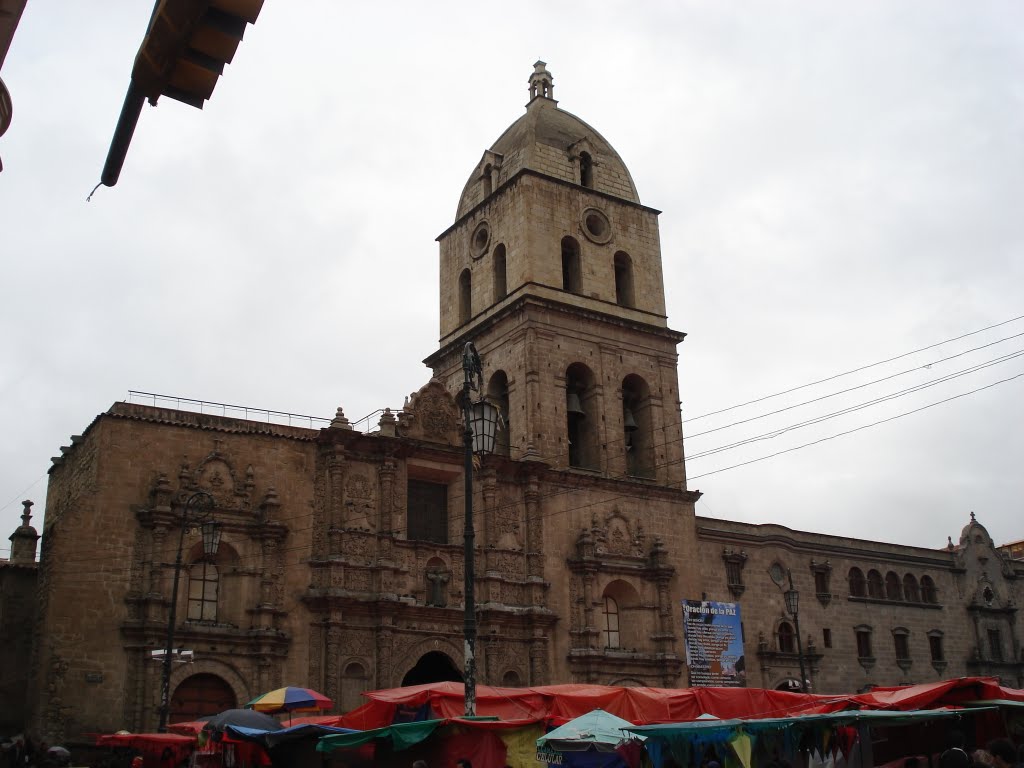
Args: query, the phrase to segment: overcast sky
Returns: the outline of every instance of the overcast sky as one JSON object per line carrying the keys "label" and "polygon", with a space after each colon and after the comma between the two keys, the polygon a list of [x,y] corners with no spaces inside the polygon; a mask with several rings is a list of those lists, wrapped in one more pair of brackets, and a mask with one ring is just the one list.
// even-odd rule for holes
{"label": "overcast sky", "polygon": [[[15,103],[13,125],[0,142],[0,329],[0,556],[27,497],[38,502],[34,524],[41,529],[49,460],[97,415],[135,390],[326,417],[341,405],[352,421],[386,405],[395,409],[430,377],[422,361],[438,343],[437,235],[452,223],[461,188],[485,149],[523,112],[533,61],[548,61],[560,106],[598,129],[623,156],[644,203],[660,210],[669,325],[688,334],[679,352],[690,487],[703,491],[698,514],[933,547],[956,537],[973,509],[998,542],[1024,538],[1024,357],[994,362],[1024,349],[1024,315],[1024,6],[1018,2],[893,2],[341,3],[334,0],[268,0],[202,112],[168,99],[143,112],[118,185],[84,200],[97,182],[151,9],[149,0],[87,2],[30,0],[1,72]],[[979,366],[971,373],[797,430],[793,426]],[[697,417],[934,345],[932,349],[714,416]],[[867,428],[742,467],[730,467],[861,427]],[[766,413],[861,385],[859,389],[772,415]],[[957,399],[871,426],[957,395]],[[699,455],[759,436],[753,443]]]}

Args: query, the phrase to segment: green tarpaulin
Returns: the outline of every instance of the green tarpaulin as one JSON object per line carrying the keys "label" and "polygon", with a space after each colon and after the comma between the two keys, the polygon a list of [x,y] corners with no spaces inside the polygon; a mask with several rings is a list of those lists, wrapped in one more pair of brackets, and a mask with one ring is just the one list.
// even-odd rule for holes
{"label": "green tarpaulin", "polygon": [[798,726],[848,725],[860,722],[878,726],[894,726],[940,718],[978,712],[978,707],[970,710],[925,710],[903,711],[877,710],[855,710],[788,717],[722,721],[704,720],[659,725],[637,726],[626,726],[624,730],[650,737],[669,737],[717,731],[740,731],[748,733]]}
{"label": "green tarpaulin", "polygon": [[428,738],[446,720],[438,719],[433,720],[396,724],[382,728],[345,734],[326,736],[319,739],[317,750],[323,752],[329,752],[339,749],[358,747],[376,739],[390,739],[395,751],[404,750]]}

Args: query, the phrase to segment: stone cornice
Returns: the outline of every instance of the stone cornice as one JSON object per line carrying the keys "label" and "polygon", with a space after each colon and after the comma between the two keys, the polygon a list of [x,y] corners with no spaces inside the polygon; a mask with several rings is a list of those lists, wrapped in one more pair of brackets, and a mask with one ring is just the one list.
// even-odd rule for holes
{"label": "stone cornice", "polygon": [[495,189],[493,193],[479,202],[456,219],[450,226],[437,236],[434,240],[439,241],[475,215],[477,211],[492,203],[503,192],[509,189],[525,177],[530,176],[562,186],[575,189],[620,205],[648,212],[656,216],[660,215],[661,211],[634,201],[622,198],[615,195],[567,181],[563,179],[543,173],[534,169],[523,167]]}
{"label": "stone cornice", "polygon": [[[949,570],[954,566],[951,554],[937,549],[933,554],[925,554],[929,551],[920,547],[917,554],[909,554],[906,547],[845,537],[795,531],[777,525],[765,526],[750,524],[747,532],[715,526],[713,520],[708,518],[697,518],[697,537],[709,540],[761,547],[772,545],[785,547],[793,551],[824,555],[833,559],[843,556],[853,559],[883,563],[896,562]],[[879,546],[892,547],[892,551],[879,550]],[[853,542],[844,546],[841,541]]]}

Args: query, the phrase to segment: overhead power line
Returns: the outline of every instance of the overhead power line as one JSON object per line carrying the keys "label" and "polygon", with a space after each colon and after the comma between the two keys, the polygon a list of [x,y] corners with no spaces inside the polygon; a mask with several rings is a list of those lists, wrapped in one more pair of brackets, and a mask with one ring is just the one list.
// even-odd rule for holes
{"label": "overhead power line", "polygon": [[1024,377],[1024,372],[1014,376],[994,382],[985,386],[938,401],[918,408],[845,431],[765,456],[689,477],[688,481],[708,476],[762,461],[824,442],[828,441],[904,417],[996,386],[1019,378]]}
{"label": "overhead power line", "polygon": [[939,378],[870,400],[855,404],[830,413],[763,433],[759,435],[715,448],[692,454],[688,457],[690,461],[754,442],[774,438],[791,431],[816,424],[850,413],[917,392],[990,367],[1023,356],[1024,350],[1015,352]]}
{"label": "overhead power line", "polygon": [[844,394],[924,369],[929,369],[934,366],[988,347],[1023,336],[1024,332],[1022,332],[952,355],[887,376],[825,395],[744,419],[700,432],[688,435],[686,440],[691,440],[701,436],[758,420],[773,415],[825,400],[839,395]]}
{"label": "overhead power line", "polygon": [[1023,319],[1024,314],[965,334],[923,347],[889,358],[840,373],[836,374],[742,403],[684,419],[684,423],[690,422],[733,410],[829,381],[891,362],[956,341]]}

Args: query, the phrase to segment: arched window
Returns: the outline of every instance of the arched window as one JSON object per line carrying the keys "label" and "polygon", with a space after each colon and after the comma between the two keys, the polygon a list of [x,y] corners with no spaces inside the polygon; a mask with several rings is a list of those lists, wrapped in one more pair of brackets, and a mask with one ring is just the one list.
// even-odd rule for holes
{"label": "arched window", "polygon": [[610,596],[606,595],[604,599],[603,615],[604,621],[604,644],[606,648],[621,648],[621,641],[619,627],[619,611],[617,602]]}
{"label": "arched window", "polygon": [[348,712],[364,703],[362,693],[367,688],[368,676],[365,667],[356,661],[345,665],[342,676],[342,684],[341,707],[343,712]]}
{"label": "arched window", "polygon": [[777,629],[778,645],[779,651],[783,653],[796,653],[795,637],[795,633],[792,625],[785,621],[781,621]]}
{"label": "arched window", "polygon": [[498,244],[494,250],[493,257],[493,279],[494,301],[497,302],[506,297],[507,293],[506,249],[504,244]]}
{"label": "arched window", "polygon": [[921,579],[920,585],[922,602],[930,604],[934,604],[938,603],[936,586],[933,580],[930,576],[925,575]]}
{"label": "arched window", "polygon": [[913,574],[908,573],[904,576],[903,583],[903,591],[906,602],[921,602],[921,595],[916,578]]}
{"label": "arched window", "polygon": [[858,568],[854,567],[850,569],[848,577],[849,583],[849,592],[852,597],[866,597],[866,582],[863,572]]}
{"label": "arched window", "polygon": [[499,370],[492,375],[487,385],[487,399],[499,409],[499,419],[496,436],[495,453],[505,456],[510,455],[510,414],[508,380],[504,371]]}
{"label": "arched window", "polygon": [[493,190],[492,177],[492,164],[486,164],[483,171],[482,181],[483,197],[485,199],[491,195]]}
{"label": "arched window", "polygon": [[579,294],[582,290],[581,260],[579,243],[573,237],[565,236],[561,242],[562,276],[562,289],[568,292]]}
{"label": "arched window", "polygon": [[566,412],[569,466],[574,467],[594,469],[599,468],[599,418],[593,374],[588,367],[580,363],[573,363],[566,371]]}
{"label": "arched window", "polygon": [[589,188],[593,188],[594,184],[593,175],[593,161],[590,154],[586,152],[582,152],[579,157],[580,173],[580,182],[583,187]]}
{"label": "arched window", "polygon": [[623,443],[626,457],[626,470],[630,476],[653,478],[655,474],[655,461],[654,440],[649,386],[640,376],[629,374],[622,382]]}
{"label": "arched window", "polygon": [[614,255],[614,271],[616,304],[627,307],[635,307],[632,259],[624,252],[620,251]]}
{"label": "arched window", "polygon": [[217,622],[219,588],[219,575],[217,567],[213,562],[204,559],[192,564],[189,569],[187,617],[189,621]]}
{"label": "arched window", "polygon": [[902,600],[902,591],[899,576],[891,571],[886,574],[885,581],[885,586],[886,598],[890,600]]}
{"label": "arched window", "polygon": [[514,670],[507,670],[502,677],[502,687],[522,687],[522,681],[519,673]]}
{"label": "arched window", "polygon": [[468,322],[472,316],[471,283],[471,271],[467,268],[461,272],[459,279],[459,320],[460,324],[464,324]]}
{"label": "arched window", "polygon": [[884,583],[881,574],[876,570],[873,569],[868,572],[867,578],[868,586],[868,596],[877,599],[885,599],[885,592]]}
{"label": "arched window", "polygon": [[625,579],[615,579],[606,586],[602,594],[603,605],[602,612],[603,621],[601,625],[606,648],[615,648],[634,651],[643,648],[645,641],[645,636],[643,632],[643,622],[638,620],[637,612],[641,602],[640,597],[635,587]]}

